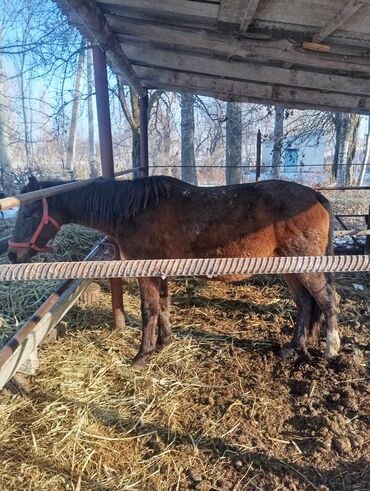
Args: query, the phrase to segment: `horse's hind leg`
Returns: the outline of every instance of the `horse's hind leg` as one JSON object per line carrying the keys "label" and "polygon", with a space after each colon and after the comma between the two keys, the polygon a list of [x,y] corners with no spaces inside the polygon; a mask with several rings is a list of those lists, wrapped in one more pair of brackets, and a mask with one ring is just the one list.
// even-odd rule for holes
{"label": "horse's hind leg", "polygon": [[170,326],[169,318],[170,298],[168,294],[168,280],[161,280],[160,287],[160,309],[158,317],[158,336],[156,344],[156,350],[157,352],[161,351],[164,347],[170,344],[172,340],[172,334]]}
{"label": "horse's hind leg", "polygon": [[316,301],[314,299],[314,303],[311,315],[309,330],[308,337],[309,335],[309,339],[313,345],[317,345],[318,343],[320,333],[323,323],[324,317],[322,312]]}
{"label": "horse's hind leg", "polygon": [[329,358],[336,356],[340,348],[340,339],[338,331],[337,314],[335,300],[335,292],[333,287],[327,276],[323,273],[308,273],[304,274],[298,274],[299,279],[315,299],[320,309],[324,314],[327,326],[326,339],[326,357]]}
{"label": "horse's hind leg", "polygon": [[133,361],[134,366],[144,367],[155,352],[156,346],[156,340],[157,336],[156,332],[160,309],[160,278],[140,278],[138,281],[140,290],[141,298],[142,330],[142,339],[139,351]]}
{"label": "horse's hind leg", "polygon": [[284,358],[294,355],[296,351],[300,351],[307,354],[307,349],[306,344],[308,331],[310,324],[311,314],[313,306],[313,299],[311,295],[298,279],[297,275],[293,274],[287,274],[285,278],[290,288],[297,307],[297,319],[292,339],[288,346],[281,351]]}

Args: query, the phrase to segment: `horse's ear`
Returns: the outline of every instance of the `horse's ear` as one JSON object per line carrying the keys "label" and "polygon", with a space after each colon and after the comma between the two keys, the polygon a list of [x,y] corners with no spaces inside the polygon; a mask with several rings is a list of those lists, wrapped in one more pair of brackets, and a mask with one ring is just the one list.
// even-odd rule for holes
{"label": "horse's ear", "polygon": [[41,185],[40,184],[35,176],[31,175],[28,179],[27,189],[30,191],[35,191],[41,189]]}

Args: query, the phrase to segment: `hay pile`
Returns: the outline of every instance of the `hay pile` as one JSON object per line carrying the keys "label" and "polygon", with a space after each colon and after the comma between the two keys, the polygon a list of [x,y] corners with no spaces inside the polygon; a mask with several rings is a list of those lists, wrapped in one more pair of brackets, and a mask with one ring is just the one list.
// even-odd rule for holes
{"label": "hay pile", "polygon": [[370,435],[367,413],[370,401],[370,392],[364,358],[369,330],[366,297],[370,285],[365,275],[355,278],[368,289],[364,292],[354,290],[345,276],[341,281],[340,291],[345,299],[342,306],[341,323],[345,337],[343,357],[327,365],[318,352],[312,351],[312,360],[298,364],[281,361],[275,353],[277,346],[289,340],[295,310],[287,289],[279,279],[256,278],[248,282],[231,285],[193,280],[172,282],[174,342],[155,358],[146,370],[139,372],[131,368],[130,361],[138,349],[140,338],[140,320],[138,290],[135,281],[125,282],[126,331],[118,336],[112,330],[110,295],[105,290],[96,305],[89,308],[77,304],[66,318],[68,335],[53,346],[41,349],[41,368],[32,381],[29,394],[2,393],[0,400],[0,442],[1,490],[106,491],[136,490],[141,491],[195,490],[213,491],[242,490],[363,490],[369,481],[368,444]]}
{"label": "hay pile", "polygon": [[[51,293],[60,282],[58,280],[42,281],[37,280],[26,282],[4,282],[0,284],[0,303],[1,307],[0,316],[0,348],[13,335]],[[57,236],[54,245],[54,254],[43,254],[36,257],[36,261],[69,261],[82,260],[88,253],[91,249],[102,237],[100,233],[94,230],[76,225],[65,225]],[[5,253],[0,259],[1,262],[9,262]]]}

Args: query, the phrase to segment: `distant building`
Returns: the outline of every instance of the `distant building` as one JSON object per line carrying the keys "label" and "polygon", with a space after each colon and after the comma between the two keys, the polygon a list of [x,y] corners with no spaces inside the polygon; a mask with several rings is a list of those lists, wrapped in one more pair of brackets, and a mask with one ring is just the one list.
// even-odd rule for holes
{"label": "distant building", "polygon": [[[303,136],[290,136],[285,138],[283,144],[280,171],[280,175],[287,178],[305,180],[309,175],[314,176],[322,175],[327,168],[326,166],[331,164],[329,154],[331,147],[327,145],[326,136],[319,133],[313,133]],[[274,143],[272,139],[263,141],[261,156],[262,172],[271,174],[272,166],[272,156]]]}

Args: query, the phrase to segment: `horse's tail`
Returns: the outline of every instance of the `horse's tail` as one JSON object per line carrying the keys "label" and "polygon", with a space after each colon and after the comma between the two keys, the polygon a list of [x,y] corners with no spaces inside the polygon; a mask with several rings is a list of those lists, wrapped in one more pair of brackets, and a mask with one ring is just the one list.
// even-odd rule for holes
{"label": "horse's tail", "polygon": [[[329,225],[327,243],[325,253],[327,255],[334,255],[334,216],[333,212],[332,207],[328,199],[321,194],[317,192],[317,198],[320,203],[325,209],[328,213],[329,217]],[[333,278],[332,273],[326,273],[327,278],[329,283],[332,284],[333,282]]]}
{"label": "horse's tail", "polygon": [[[329,216],[329,226],[328,233],[327,242],[325,250],[325,255],[333,255],[334,251],[333,238],[334,216],[330,202],[324,196],[317,192],[317,198],[320,203],[325,209]],[[321,328],[324,319],[323,314],[319,306],[314,298],[312,297],[313,302],[312,307],[310,322],[309,332],[313,338],[317,338]],[[327,281],[330,285],[335,297],[335,293],[332,273],[325,273]]]}

